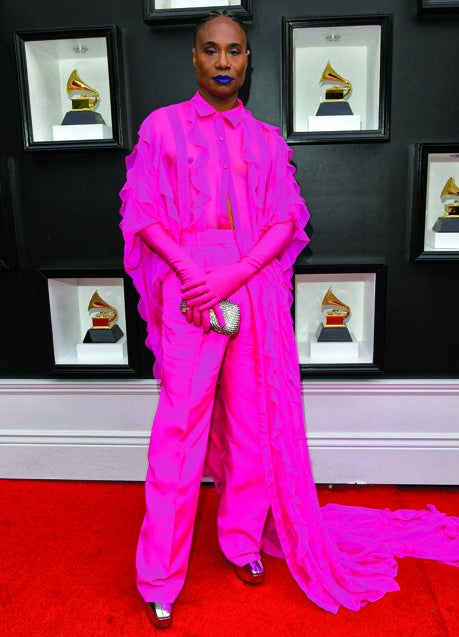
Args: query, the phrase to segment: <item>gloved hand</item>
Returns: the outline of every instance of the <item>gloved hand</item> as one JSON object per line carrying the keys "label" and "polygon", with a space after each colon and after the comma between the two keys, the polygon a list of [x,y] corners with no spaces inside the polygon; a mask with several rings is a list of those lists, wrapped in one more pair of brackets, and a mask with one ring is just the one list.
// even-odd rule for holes
{"label": "gloved hand", "polygon": [[183,284],[181,288],[182,298],[187,302],[187,307],[196,308],[201,311],[210,309],[218,305],[219,301],[227,299],[248,280],[251,273],[251,268],[245,263],[240,262],[232,264],[221,266],[212,271],[205,273],[205,280],[196,284],[193,282]]}
{"label": "gloved hand", "polygon": [[[177,275],[182,285],[190,286],[194,288],[203,284],[207,275],[182,249],[169,234],[160,223],[156,223],[143,229],[140,233],[142,240],[171,267]],[[210,329],[210,322],[209,309],[201,310],[195,307],[190,306],[186,311],[185,315],[186,319],[189,323],[193,323],[196,327],[202,327],[206,334]],[[224,317],[218,305],[214,309],[220,325],[225,326]]]}
{"label": "gloved hand", "polygon": [[[196,307],[194,308],[188,307],[185,315],[188,322],[193,324],[197,327],[202,326],[204,332],[207,333],[210,331],[210,310],[205,310],[199,311]],[[223,327],[225,326],[225,322],[223,314],[218,304],[212,308],[216,315],[219,324]]]}
{"label": "gloved hand", "polygon": [[150,248],[154,252],[164,260],[178,276],[182,285],[197,285],[202,284],[205,280],[205,271],[193,261],[175,241],[160,223],[155,223],[142,229],[139,233],[142,239]]}
{"label": "gloved hand", "polygon": [[202,327],[206,334],[210,329],[210,319],[209,310],[201,311],[196,308],[187,307],[185,314],[185,317],[188,323],[193,323],[197,327]]}
{"label": "gloved hand", "polygon": [[183,283],[181,289],[182,297],[190,308],[196,308],[201,311],[207,310],[211,307],[215,308],[220,301],[228,298],[243,285],[257,272],[267,265],[285,249],[291,240],[293,227],[290,222],[276,224],[268,229],[251,251],[237,263],[221,266],[209,272],[204,274],[205,278],[199,282],[198,277],[194,280]]}

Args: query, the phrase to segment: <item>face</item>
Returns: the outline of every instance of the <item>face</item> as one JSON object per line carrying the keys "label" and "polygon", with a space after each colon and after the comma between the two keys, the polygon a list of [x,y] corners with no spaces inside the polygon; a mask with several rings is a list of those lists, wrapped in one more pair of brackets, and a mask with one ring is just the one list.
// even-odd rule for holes
{"label": "face", "polygon": [[193,51],[193,64],[196,71],[198,90],[202,97],[218,110],[227,110],[235,106],[238,92],[244,82],[249,53],[245,34],[242,28],[235,22],[229,18],[222,16],[213,19],[203,25],[196,35],[196,45]]}

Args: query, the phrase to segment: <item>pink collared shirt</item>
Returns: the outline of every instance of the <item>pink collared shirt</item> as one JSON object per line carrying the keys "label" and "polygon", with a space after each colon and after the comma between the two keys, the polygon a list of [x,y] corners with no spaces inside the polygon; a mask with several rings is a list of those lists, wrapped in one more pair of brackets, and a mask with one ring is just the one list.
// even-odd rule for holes
{"label": "pink collared shirt", "polygon": [[[241,101],[237,100],[237,106],[233,109],[223,112],[217,111],[196,92],[190,103],[195,108],[201,120],[208,144],[208,152],[211,159],[207,166],[207,172],[208,190],[210,198],[205,207],[206,227],[212,229],[216,228],[229,229],[234,227],[233,215],[237,213],[240,219],[241,211],[250,210],[247,192],[247,165],[242,158],[242,133],[240,123],[244,115],[244,108]],[[191,183],[193,183],[192,169],[194,157],[189,157],[191,172]],[[192,196],[197,197],[199,193],[192,188]]]}

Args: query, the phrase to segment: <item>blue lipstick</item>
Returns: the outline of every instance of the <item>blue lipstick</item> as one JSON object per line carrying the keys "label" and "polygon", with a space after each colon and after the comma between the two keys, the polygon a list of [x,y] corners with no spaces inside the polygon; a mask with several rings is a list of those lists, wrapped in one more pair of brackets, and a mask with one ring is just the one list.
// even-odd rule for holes
{"label": "blue lipstick", "polygon": [[218,83],[227,84],[233,81],[233,78],[229,77],[231,76],[223,75],[218,75],[211,78]]}

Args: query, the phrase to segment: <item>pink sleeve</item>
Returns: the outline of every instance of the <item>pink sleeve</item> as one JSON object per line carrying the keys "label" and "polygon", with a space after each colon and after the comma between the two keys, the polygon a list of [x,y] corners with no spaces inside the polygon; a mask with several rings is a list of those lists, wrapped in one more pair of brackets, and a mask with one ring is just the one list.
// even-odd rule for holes
{"label": "pink sleeve", "polygon": [[163,151],[161,139],[155,131],[154,121],[158,118],[157,111],[144,121],[140,128],[138,141],[131,153],[126,159],[126,181],[120,193],[122,203],[121,210],[122,220],[120,225],[125,242],[125,266],[128,271],[138,266],[142,250],[139,231],[155,222],[159,222],[172,236],[176,236],[178,216],[175,207],[173,193],[165,171],[163,160]]}
{"label": "pink sleeve", "polygon": [[162,141],[155,131],[161,128],[154,123],[162,116],[157,110],[143,122],[139,132],[139,140],[126,160],[126,181],[120,193],[122,220],[120,224],[125,244],[124,253],[124,264],[126,272],[131,276],[140,298],[138,308],[141,316],[147,324],[148,334],[146,344],[154,353],[157,360],[161,358],[160,341],[161,307],[160,283],[169,269],[166,263],[146,245],[139,234],[141,230],[155,223],[160,223],[173,237],[177,236],[178,216],[171,187],[166,177],[163,159]]}
{"label": "pink sleeve", "polygon": [[276,134],[274,141],[272,165],[270,177],[267,186],[265,205],[264,225],[263,232],[276,223],[292,223],[293,227],[292,239],[289,244],[278,258],[286,280],[290,283],[293,265],[298,255],[306,246],[309,242],[309,238],[305,232],[305,228],[309,219],[309,213],[303,199],[300,194],[300,187],[294,178],[295,168],[291,162],[293,152],[281,136]]}

